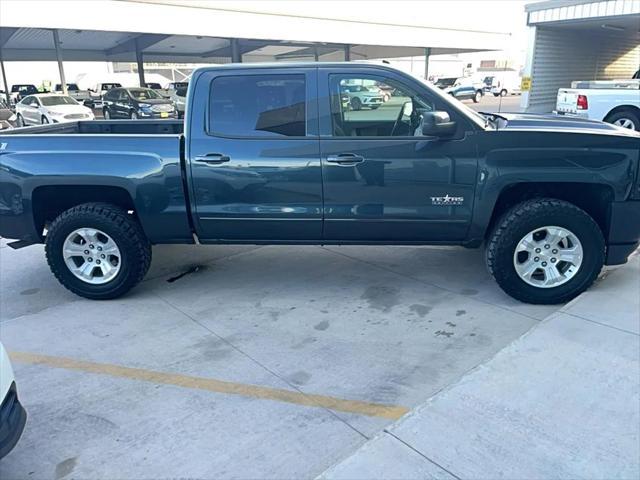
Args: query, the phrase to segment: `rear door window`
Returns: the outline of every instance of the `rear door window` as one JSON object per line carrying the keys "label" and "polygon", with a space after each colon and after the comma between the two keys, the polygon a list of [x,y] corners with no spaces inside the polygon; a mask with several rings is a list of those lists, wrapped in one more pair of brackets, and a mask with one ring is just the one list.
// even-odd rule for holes
{"label": "rear door window", "polygon": [[220,136],[243,137],[301,137],[306,135],[306,93],[305,76],[301,74],[272,74],[270,75],[222,76],[214,79],[211,86],[209,116],[209,133]]}

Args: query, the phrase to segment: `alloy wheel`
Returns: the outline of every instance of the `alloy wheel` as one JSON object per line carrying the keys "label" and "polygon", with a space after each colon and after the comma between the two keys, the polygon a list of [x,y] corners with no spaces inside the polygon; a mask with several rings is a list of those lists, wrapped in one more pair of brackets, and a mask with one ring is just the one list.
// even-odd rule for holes
{"label": "alloy wheel", "polygon": [[95,285],[105,284],[113,279],[120,271],[122,258],[119,248],[113,239],[103,231],[91,228],[79,228],[69,234],[63,244],[63,257],[66,265],[72,274],[84,282]]}
{"label": "alloy wheel", "polygon": [[550,288],[562,285],[571,280],[578,273],[583,261],[583,250],[581,242],[575,234],[566,228],[555,226],[545,226],[534,230],[525,235],[516,246],[513,259],[515,271],[522,280],[530,285],[541,288]]}

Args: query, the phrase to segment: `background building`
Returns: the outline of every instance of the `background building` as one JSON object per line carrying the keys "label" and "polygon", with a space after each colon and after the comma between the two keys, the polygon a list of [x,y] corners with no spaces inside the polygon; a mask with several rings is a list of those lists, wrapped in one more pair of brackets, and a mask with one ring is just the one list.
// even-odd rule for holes
{"label": "background building", "polygon": [[584,80],[606,80],[630,78],[640,67],[640,0],[552,0],[526,5],[529,34],[527,58],[524,75],[531,78],[531,89],[523,92],[522,105],[529,112],[544,113],[552,111],[555,107],[558,89],[571,86],[571,81]]}

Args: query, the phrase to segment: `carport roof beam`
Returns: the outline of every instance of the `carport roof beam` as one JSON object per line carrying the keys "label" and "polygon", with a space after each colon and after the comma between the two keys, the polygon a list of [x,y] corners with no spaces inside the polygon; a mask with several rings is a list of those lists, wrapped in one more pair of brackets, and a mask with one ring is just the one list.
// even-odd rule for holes
{"label": "carport roof beam", "polygon": [[59,72],[61,84],[62,94],[67,95],[68,93],[65,75],[63,62],[61,50],[58,30],[55,29],[52,31],[53,35],[53,39],[55,47],[56,52],[56,56]]}

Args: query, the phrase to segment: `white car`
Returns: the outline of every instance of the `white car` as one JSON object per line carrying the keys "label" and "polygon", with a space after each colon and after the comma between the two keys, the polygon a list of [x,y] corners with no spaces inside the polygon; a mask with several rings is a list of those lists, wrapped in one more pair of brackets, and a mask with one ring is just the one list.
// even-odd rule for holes
{"label": "white car", "polygon": [[27,415],[18,398],[14,374],[10,362],[9,358],[2,344],[0,342],[0,398],[2,402],[0,408],[0,459],[8,454],[14,447],[17,443],[24,429]]}
{"label": "white car", "polygon": [[340,85],[342,95],[348,96],[350,108],[354,110],[360,110],[365,107],[372,109],[376,109],[382,105],[385,101],[385,97],[379,88],[374,86],[352,85]]}
{"label": "white car", "polygon": [[35,95],[29,95],[16,105],[16,114],[18,126],[36,125],[43,124],[71,122],[82,120],[92,120],[95,118],[91,109],[79,104],[76,100],[69,96],[54,94],[39,94]]}
{"label": "white car", "polygon": [[572,88],[562,88],[558,90],[555,114],[573,116],[602,121],[633,130],[640,131],[640,80],[636,79],[629,80],[598,81],[588,82],[572,82]]}
{"label": "white car", "polygon": [[493,95],[497,97],[499,96],[504,97],[508,95],[521,94],[521,78],[518,72],[512,71],[506,71],[504,72],[500,72],[493,75],[490,91]]}

